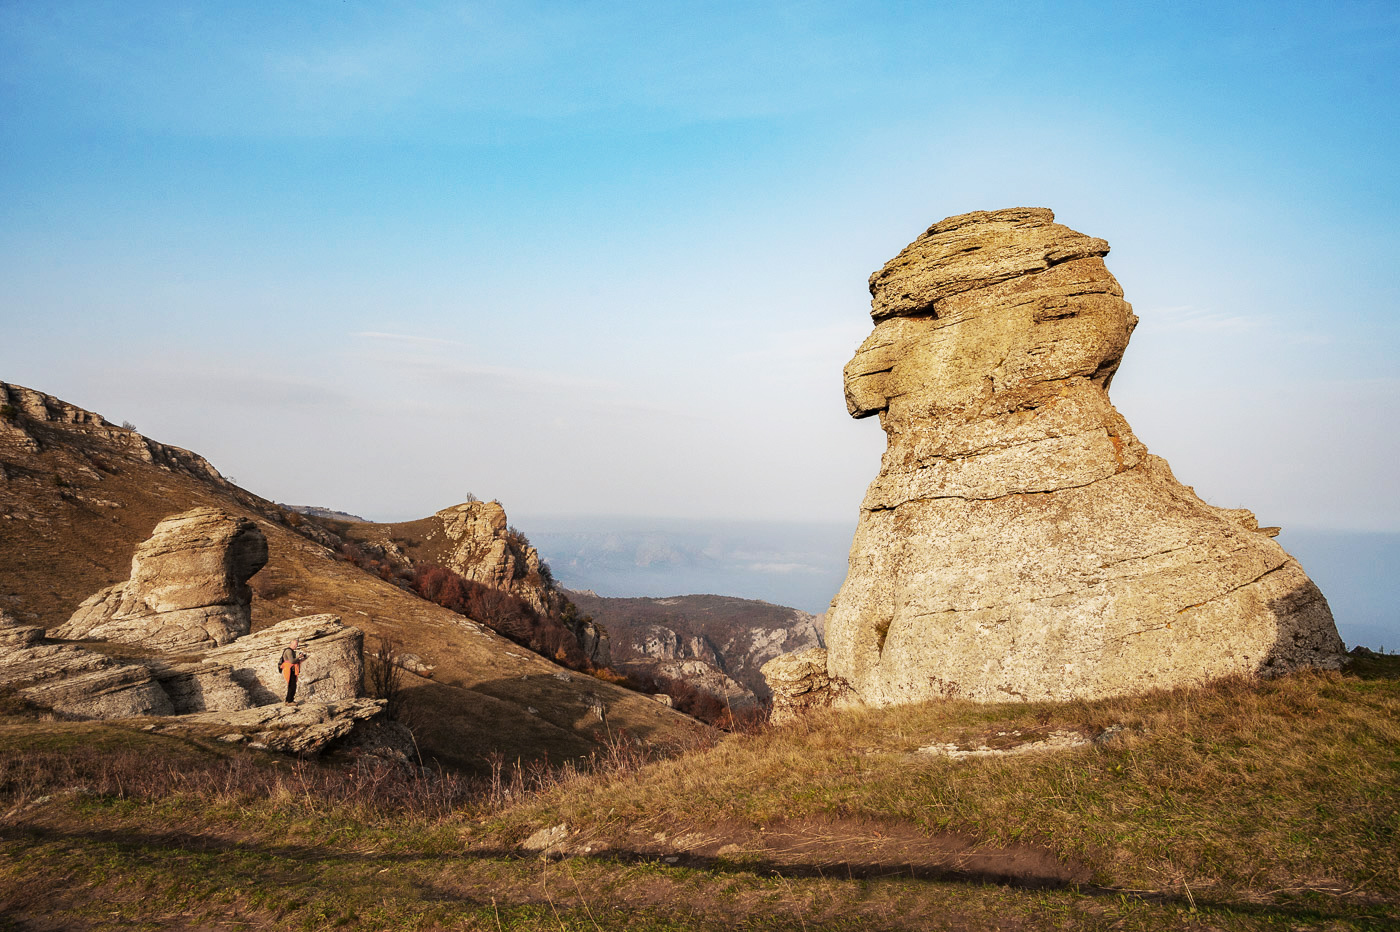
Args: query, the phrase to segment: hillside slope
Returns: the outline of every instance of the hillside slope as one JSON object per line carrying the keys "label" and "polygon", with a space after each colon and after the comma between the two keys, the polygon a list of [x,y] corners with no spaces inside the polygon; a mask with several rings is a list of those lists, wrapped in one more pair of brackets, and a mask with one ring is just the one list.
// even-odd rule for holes
{"label": "hillside slope", "polygon": [[336,537],[318,524],[234,485],[196,453],[157,443],[41,392],[0,382],[0,606],[21,620],[52,629],[63,622],[87,595],[127,577],[133,552],[163,517],[198,506],[214,506],[254,520],[267,537],[271,559],[254,579],[253,630],[259,630],[288,617],[329,612],[366,631],[368,644],[390,637],[433,668],[431,678],[408,675],[406,708],[424,756],[452,766],[480,769],[491,752],[527,759],[578,757],[596,748],[597,735],[620,728],[648,741],[684,743],[704,727],[642,695],[558,667],[469,620],[335,558]]}

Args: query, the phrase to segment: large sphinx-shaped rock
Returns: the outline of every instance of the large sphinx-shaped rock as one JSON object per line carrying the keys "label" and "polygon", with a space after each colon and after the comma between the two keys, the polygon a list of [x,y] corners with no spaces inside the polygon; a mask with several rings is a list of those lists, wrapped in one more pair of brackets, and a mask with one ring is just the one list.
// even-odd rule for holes
{"label": "large sphinx-shaped rock", "polygon": [[226,644],[250,631],[251,592],[247,581],[268,562],[266,537],[250,519],[229,515],[217,509],[201,507],[163,519],[134,554],[130,579],[105,589],[86,600],[54,635],[61,638],[114,640],[167,650],[200,650]]}
{"label": "large sphinx-shaped rock", "polygon": [[889,445],[865,498],[844,584],[827,618],[828,672],[848,701],[882,705],[951,695],[987,701],[1101,696],[1196,683],[1233,673],[1268,674],[1303,666],[1337,667],[1344,649],[1323,596],[1295,561],[1243,510],[1214,509],[1174,479],[1165,461],[1149,454],[1108,400],[1107,390],[1137,319],[1102,261],[1109,245],[1054,223],[1049,209],[1015,209],[955,216],[936,224],[870,279],[875,329],[844,370],[848,410],[856,418],[879,414]]}

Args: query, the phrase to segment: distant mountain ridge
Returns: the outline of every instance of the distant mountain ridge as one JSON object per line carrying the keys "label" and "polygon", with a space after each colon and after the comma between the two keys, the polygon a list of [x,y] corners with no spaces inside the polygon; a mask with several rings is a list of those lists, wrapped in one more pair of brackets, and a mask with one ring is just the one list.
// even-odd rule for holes
{"label": "distant mountain ridge", "polygon": [[790,606],[812,613],[825,612],[845,577],[854,521],[844,522],[748,521],[716,519],[635,518],[601,515],[588,517],[515,514],[515,520],[528,533],[563,585],[574,591],[591,590],[607,596],[664,598],[680,593],[714,593]]}
{"label": "distant mountain ridge", "polygon": [[318,518],[344,521],[365,522],[367,519],[345,512],[319,506],[293,505],[281,503],[280,507],[305,515]]}
{"label": "distant mountain ridge", "polygon": [[[705,594],[664,597],[608,598],[589,591],[568,591],[568,595],[578,607],[609,631],[613,661],[621,668],[709,683],[708,690],[731,700],[744,698],[724,686],[725,679],[741,685],[757,702],[766,702],[771,694],[759,670],[765,662],[780,654],[824,645],[821,616],[764,601]],[[703,664],[719,674],[706,677],[695,663]]]}

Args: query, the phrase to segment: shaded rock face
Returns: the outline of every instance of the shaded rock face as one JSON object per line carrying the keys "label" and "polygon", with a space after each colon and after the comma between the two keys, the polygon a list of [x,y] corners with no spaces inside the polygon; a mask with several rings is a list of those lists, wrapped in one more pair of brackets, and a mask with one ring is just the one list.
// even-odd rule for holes
{"label": "shaded rock face", "polygon": [[576,616],[572,619],[565,618],[564,622],[576,639],[585,657],[596,666],[605,667],[612,665],[611,640],[606,628],[586,616]]}
{"label": "shaded rock face", "polygon": [[106,588],[83,602],[66,623],[55,630],[55,636],[70,639],[98,639],[135,643],[166,650],[199,650],[228,643],[250,631],[251,592],[247,581],[268,562],[266,537],[250,519],[232,516],[215,508],[197,508],[162,520],[133,556],[131,575],[127,582]]}
{"label": "shaded rock face", "polygon": [[848,575],[827,616],[828,673],[848,701],[879,705],[951,696],[988,701],[1102,696],[1195,683],[1230,674],[1272,674],[1303,666],[1338,667],[1344,650],[1322,593],[1247,511],[1212,508],[1174,478],[1165,461],[1148,453],[1106,395],[1137,319],[1103,260],[1108,245],[1055,223],[1049,209],[1013,209],[960,215],[937,223],[870,279],[875,329],[845,368],[846,407],[855,418],[878,414],[888,439],[879,474],[867,491],[850,555]]}

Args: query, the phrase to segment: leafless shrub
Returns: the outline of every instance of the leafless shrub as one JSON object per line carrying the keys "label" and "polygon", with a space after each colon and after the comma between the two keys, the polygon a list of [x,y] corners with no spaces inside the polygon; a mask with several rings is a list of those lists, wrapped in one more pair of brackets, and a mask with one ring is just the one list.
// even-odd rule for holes
{"label": "leafless shrub", "polygon": [[366,658],[366,672],[372,696],[386,701],[385,713],[391,718],[398,719],[402,711],[403,687],[401,655],[397,642],[390,638],[380,638],[376,647]]}

